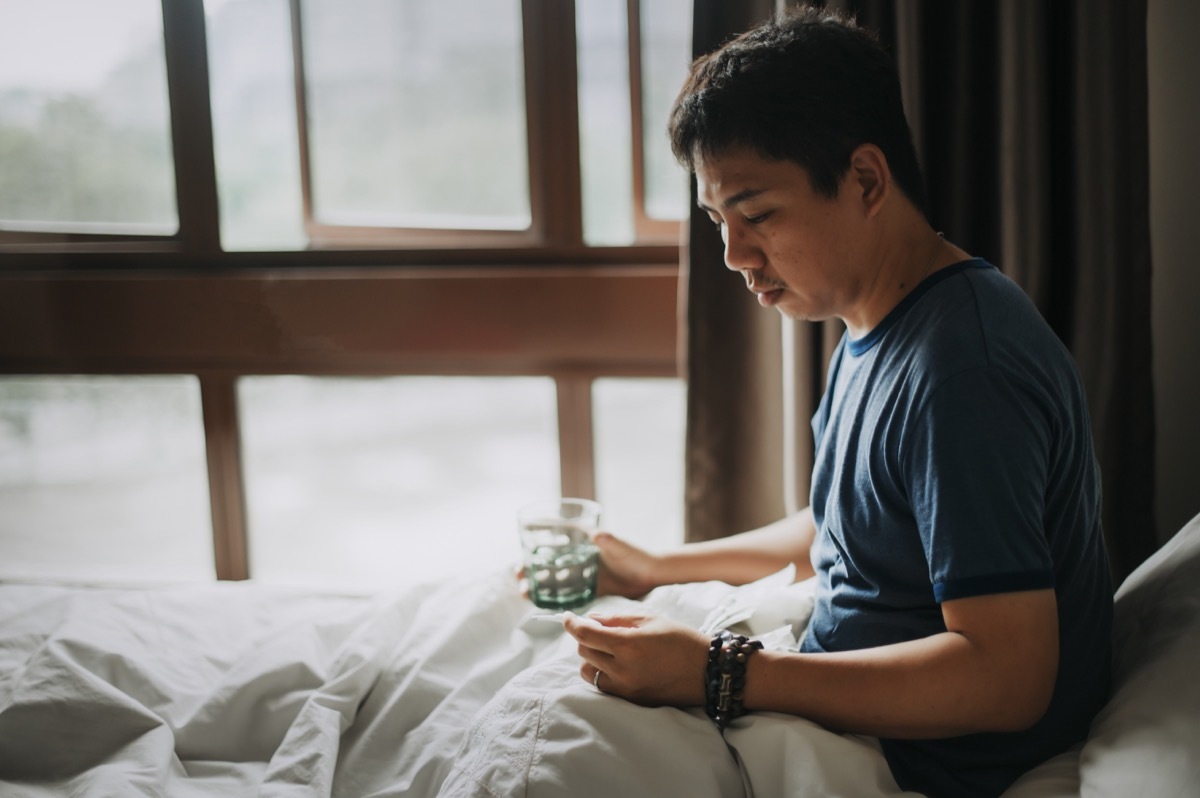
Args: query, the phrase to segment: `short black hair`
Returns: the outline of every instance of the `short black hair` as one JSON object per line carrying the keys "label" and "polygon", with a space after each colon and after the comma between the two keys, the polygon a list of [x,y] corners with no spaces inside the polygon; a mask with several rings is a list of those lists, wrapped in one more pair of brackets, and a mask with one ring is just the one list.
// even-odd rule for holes
{"label": "short black hair", "polygon": [[786,11],[735,38],[708,55],[697,58],[670,114],[669,129],[674,156],[692,172],[698,159],[734,148],[748,148],[766,159],[795,162],[806,170],[815,192],[826,197],[836,196],[839,183],[849,168],[853,149],[867,142],[878,146],[885,156],[898,187],[922,213],[926,213],[926,195],[922,174],[903,106],[897,66],[874,33],[840,13],[812,6]]}

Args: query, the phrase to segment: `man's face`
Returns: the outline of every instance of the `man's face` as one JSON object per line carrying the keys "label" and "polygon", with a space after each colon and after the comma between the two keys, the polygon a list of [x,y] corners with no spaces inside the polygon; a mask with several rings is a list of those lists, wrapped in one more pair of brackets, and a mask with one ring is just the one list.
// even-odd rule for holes
{"label": "man's face", "polygon": [[766,160],[751,151],[739,149],[700,159],[696,164],[699,204],[720,228],[725,247],[726,267],[741,273],[763,307],[775,307],[785,315],[799,319],[823,319],[840,314],[858,291],[859,278],[854,272],[856,237],[861,235],[861,213],[851,188],[853,181],[844,180],[837,198],[826,198],[813,191],[806,171],[794,162]]}

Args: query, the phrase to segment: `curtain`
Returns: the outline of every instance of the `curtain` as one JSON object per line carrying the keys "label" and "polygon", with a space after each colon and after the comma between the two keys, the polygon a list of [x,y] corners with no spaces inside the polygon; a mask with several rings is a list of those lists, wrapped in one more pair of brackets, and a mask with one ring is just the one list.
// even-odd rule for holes
{"label": "curtain", "polygon": [[[1104,487],[1102,517],[1114,575],[1121,580],[1157,547],[1154,510],[1154,426],[1151,364],[1148,121],[1145,0],[971,0],[847,0],[832,3],[877,30],[899,63],[905,103],[927,179],[932,224],[967,251],[988,258],[1023,287],[1076,359],[1086,388]],[[689,381],[685,502],[688,540],[701,540],[752,528],[806,504],[813,447],[808,422],[823,388],[824,371],[839,325],[784,322],[754,306],[739,277],[723,268],[720,242],[705,215],[694,209],[684,254],[685,369]],[[695,0],[694,49],[700,55],[771,13],[770,2],[728,4],[717,0]]]}
{"label": "curtain", "polygon": [[[691,212],[682,259],[681,303],[687,326],[680,338],[685,342],[684,369],[688,385],[685,462],[685,527],[688,540],[704,540],[732,534],[776,520],[784,514],[783,441],[780,430],[783,406],[781,321],[776,313],[765,313],[745,288],[742,277],[724,267],[722,242],[708,215],[696,207],[696,187],[693,179]],[[733,3],[722,0],[696,0],[693,15],[693,52],[696,56],[713,50],[730,37],[769,17],[775,10],[774,0],[749,0]]]}

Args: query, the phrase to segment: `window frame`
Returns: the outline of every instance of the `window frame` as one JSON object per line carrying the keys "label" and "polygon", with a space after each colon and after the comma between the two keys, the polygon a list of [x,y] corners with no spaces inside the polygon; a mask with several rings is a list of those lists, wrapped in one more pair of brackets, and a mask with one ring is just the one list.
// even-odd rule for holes
{"label": "window frame", "polygon": [[639,242],[678,242],[681,231],[681,223],[652,217],[646,212],[646,162],[644,124],[642,46],[641,0],[626,0],[630,83],[633,198],[635,240]]}
{"label": "window frame", "polygon": [[525,111],[531,224],[525,230],[450,229],[389,226],[359,226],[322,223],[314,214],[308,105],[302,0],[288,0],[291,18],[295,101],[298,119],[300,167],[304,230],[313,246],[320,248],[365,246],[488,247],[537,247],[549,245],[582,246],[582,211],[580,177],[574,3],[521,0]]}
{"label": "window frame", "polygon": [[[524,239],[427,235],[419,230],[396,236],[315,229],[321,247],[301,251],[227,252],[221,249],[203,0],[161,0],[180,230],[170,237],[0,231],[0,374],[194,374],[200,379],[217,579],[247,579],[250,575],[236,385],[239,376],[270,374],[365,376],[426,375],[533,375],[554,377],[557,386],[561,483],[565,494],[595,497],[590,382],[597,377],[681,377],[677,328],[679,235],[649,228],[647,240],[628,247],[590,247],[583,244],[576,94],[574,2],[524,0],[527,75],[556,73],[537,58],[570,59],[570,80],[560,73],[527,90],[530,124],[532,235]],[[530,55],[528,31],[547,48]],[[629,0],[631,31],[636,29],[637,0]],[[543,135],[562,124],[574,135]],[[640,89],[634,89],[636,122],[640,123]],[[631,86],[641,80],[631,63]]]}
{"label": "window frame", "polygon": [[[294,104],[296,109],[303,226],[309,241],[307,251],[354,249],[463,251],[462,260],[484,260],[490,250],[509,250],[518,260],[550,247],[562,251],[591,249],[584,244],[574,1],[530,0],[521,1],[531,224],[526,230],[446,229],[337,225],[317,221],[313,209],[301,0],[288,0],[291,29]],[[139,233],[113,225],[113,232],[85,231],[69,222],[50,230],[0,226],[0,253],[47,250],[66,252],[114,251],[203,253],[223,259],[240,253],[222,250],[210,93],[204,0],[162,0],[163,38],[179,230],[172,234]],[[621,262],[624,249],[677,245],[682,223],[649,217],[645,209],[641,0],[626,0],[634,243],[628,247],[609,247],[610,262]]]}

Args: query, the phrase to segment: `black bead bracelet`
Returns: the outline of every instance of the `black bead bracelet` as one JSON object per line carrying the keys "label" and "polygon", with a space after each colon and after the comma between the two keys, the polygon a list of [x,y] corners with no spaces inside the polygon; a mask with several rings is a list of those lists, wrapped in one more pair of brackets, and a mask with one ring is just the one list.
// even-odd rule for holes
{"label": "black bead bracelet", "polygon": [[764,647],[761,641],[752,641],[744,635],[736,635],[728,631],[722,631],[713,638],[710,644],[705,676],[706,712],[721,732],[732,721],[745,713],[743,705],[747,659],[756,651]]}

